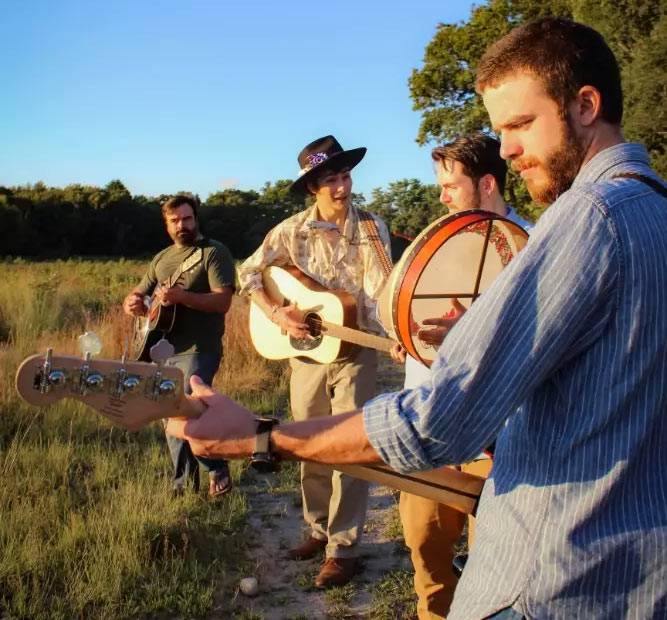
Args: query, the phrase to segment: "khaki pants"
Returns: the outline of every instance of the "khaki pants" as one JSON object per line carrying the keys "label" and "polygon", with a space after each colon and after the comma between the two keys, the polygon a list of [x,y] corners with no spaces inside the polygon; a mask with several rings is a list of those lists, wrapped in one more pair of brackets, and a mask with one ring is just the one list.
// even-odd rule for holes
{"label": "khaki pants", "polygon": [[[301,476],[304,519],[311,529],[311,535],[320,540],[327,540],[326,557],[355,557],[365,521],[368,493],[368,483],[341,473],[327,466],[311,463],[301,463]],[[291,409],[294,420],[303,420],[343,413],[359,408],[375,394],[377,370],[377,353],[369,349],[362,349],[355,355],[346,361],[323,364],[295,359],[290,360],[292,371],[290,382]]]}
{"label": "khaki pants", "polygon": [[[415,570],[414,585],[418,600],[417,612],[419,620],[441,620],[445,618],[452,601],[457,581],[452,565],[454,554],[454,547],[461,535],[467,516],[452,508],[429,499],[401,492],[399,509],[406,545],[410,548],[412,562]],[[462,471],[487,478],[493,462],[489,459],[472,462],[461,466]],[[474,517],[468,517],[468,547],[472,547],[474,536]]]}

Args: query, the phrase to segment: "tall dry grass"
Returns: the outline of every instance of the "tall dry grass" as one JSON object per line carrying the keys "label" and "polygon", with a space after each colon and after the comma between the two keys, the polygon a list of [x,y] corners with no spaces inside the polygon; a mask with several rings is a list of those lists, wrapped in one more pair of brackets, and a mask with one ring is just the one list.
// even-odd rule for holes
{"label": "tall dry grass", "polygon": [[[246,497],[237,491],[216,505],[207,502],[204,492],[172,500],[169,480],[171,469],[160,425],[155,424],[134,434],[117,429],[79,403],[64,400],[47,409],[33,408],[20,400],[12,385],[17,364],[27,355],[51,347],[58,353],[76,354],[76,337],[85,330],[95,331],[103,342],[102,358],[119,357],[131,325],[119,310],[122,297],[137,281],[146,264],[133,261],[91,261],[72,260],[31,264],[19,261],[1,263],[4,277],[0,285],[0,590],[0,614],[18,618],[121,618],[162,613],[193,617],[212,610],[215,591],[224,593],[214,601],[223,610],[232,584],[245,562]],[[214,384],[259,411],[274,412],[284,407],[286,388],[284,366],[261,359],[254,352],[248,338],[245,301],[236,299],[228,316],[224,362]],[[232,472],[238,477],[242,465],[236,464]]]}

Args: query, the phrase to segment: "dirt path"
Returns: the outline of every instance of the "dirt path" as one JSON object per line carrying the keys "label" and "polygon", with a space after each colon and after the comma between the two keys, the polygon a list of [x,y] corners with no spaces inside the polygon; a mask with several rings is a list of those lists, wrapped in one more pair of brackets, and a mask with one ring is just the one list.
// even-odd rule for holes
{"label": "dirt path", "polygon": [[[303,561],[285,560],[286,551],[307,536],[302,516],[298,474],[295,467],[278,479],[272,476],[248,475],[246,491],[251,507],[248,529],[253,532],[251,569],[259,584],[259,594],[253,599],[238,593],[234,602],[235,618],[250,620],[296,620],[336,618],[411,618],[411,612],[398,611],[411,605],[411,565],[403,541],[398,512],[398,496],[385,487],[371,485],[366,525],[360,551],[363,570],[346,586],[323,591],[313,588],[313,581],[319,570],[322,558]],[[394,389],[402,384],[402,369],[384,358],[379,371],[382,391]],[[400,600],[400,605],[392,603],[392,596]]]}
{"label": "dirt path", "polygon": [[367,521],[360,555],[364,570],[347,586],[324,591],[313,588],[313,581],[319,570],[322,558],[303,561],[290,561],[285,559],[286,550],[302,540],[308,534],[304,528],[298,491],[271,492],[268,487],[265,493],[253,493],[250,499],[251,506],[250,529],[256,536],[251,542],[253,574],[259,581],[260,593],[252,599],[238,593],[235,608],[242,612],[236,617],[269,620],[336,618],[369,618],[373,595],[372,591],[376,584],[393,571],[409,569],[409,560],[402,541],[397,514],[397,500],[388,488],[372,486]]}

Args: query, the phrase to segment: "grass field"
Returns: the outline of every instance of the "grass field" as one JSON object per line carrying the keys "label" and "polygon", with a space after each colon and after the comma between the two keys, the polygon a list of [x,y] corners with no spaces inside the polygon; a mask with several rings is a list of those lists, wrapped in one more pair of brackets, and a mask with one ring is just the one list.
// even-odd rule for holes
{"label": "grass field", "polygon": [[[27,406],[13,390],[15,369],[25,356],[51,347],[58,353],[76,354],[76,337],[88,329],[96,332],[103,341],[103,358],[118,358],[130,331],[130,322],[119,309],[123,295],[138,281],[146,262],[122,261],[69,261],[30,263],[19,261],[1,263],[4,276],[0,288],[0,515],[0,616],[15,618],[101,618],[201,616],[215,608],[222,616],[247,558],[244,532],[248,500],[241,491],[218,503],[208,503],[204,489],[200,495],[190,493],[176,500],[170,496],[170,466],[160,424],[135,433],[122,432],[74,401],[63,401],[45,410]],[[258,411],[268,413],[284,409],[287,385],[284,365],[267,362],[256,355],[248,343],[244,300],[235,299],[228,318],[224,362],[214,385]],[[232,470],[237,479],[243,472],[237,462]]]}

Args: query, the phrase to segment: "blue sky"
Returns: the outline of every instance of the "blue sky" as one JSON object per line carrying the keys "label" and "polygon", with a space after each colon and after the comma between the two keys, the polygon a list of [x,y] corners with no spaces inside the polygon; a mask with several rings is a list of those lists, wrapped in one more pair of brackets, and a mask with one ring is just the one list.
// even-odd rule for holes
{"label": "blue sky", "polygon": [[346,148],[368,146],[368,155],[354,172],[355,190],[370,194],[371,189],[411,176],[432,183],[429,149],[415,144],[420,117],[413,109],[406,82],[412,69],[420,66],[425,49],[439,22],[452,23],[467,19],[472,3],[467,0],[394,2],[341,0],[337,3],[254,0],[239,1],[3,0],[0,45],[2,92],[0,99],[0,186],[39,182],[60,187],[73,182],[102,185],[117,177],[135,194],[155,195],[183,190],[197,191],[202,197],[227,186],[259,190],[265,181],[296,177],[298,151],[310,140],[332,132]]}

